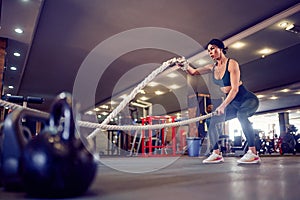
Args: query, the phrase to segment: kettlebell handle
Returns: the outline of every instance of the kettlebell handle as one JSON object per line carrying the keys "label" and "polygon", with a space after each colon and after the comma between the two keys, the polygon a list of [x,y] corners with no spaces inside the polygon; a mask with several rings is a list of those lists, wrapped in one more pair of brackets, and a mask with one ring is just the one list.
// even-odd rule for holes
{"label": "kettlebell handle", "polygon": [[2,158],[1,158],[3,182],[6,189],[7,188],[15,189],[23,186],[22,185],[21,176],[19,168],[21,156],[28,141],[25,137],[23,131],[24,131],[21,123],[21,119],[29,116],[31,120],[32,119],[39,121],[44,121],[44,122],[48,121],[49,115],[50,114],[34,112],[26,109],[21,108],[17,108],[7,115],[4,121],[3,126],[3,133],[4,137],[2,145]]}
{"label": "kettlebell handle", "polygon": [[[47,121],[49,117],[49,114],[45,113],[34,112],[26,109],[20,108],[18,108],[13,111],[7,115],[6,120],[5,118],[3,128],[3,132],[5,135],[5,141],[3,145],[7,145],[7,149],[10,149],[10,147],[23,147],[26,145],[27,141],[23,133],[20,132],[24,129],[22,129],[21,119],[26,117],[30,117],[32,119],[37,119],[38,122],[40,120]],[[11,141],[7,144],[6,141]]]}
{"label": "kettlebell handle", "polygon": [[49,127],[55,129],[59,126],[61,119],[64,118],[64,126],[63,130],[62,135],[61,134],[62,139],[67,140],[73,139],[75,136],[75,123],[76,117],[74,118],[75,113],[73,113],[72,108],[72,97],[70,93],[63,92],[58,95],[54,101],[52,107],[50,115],[49,123]]}

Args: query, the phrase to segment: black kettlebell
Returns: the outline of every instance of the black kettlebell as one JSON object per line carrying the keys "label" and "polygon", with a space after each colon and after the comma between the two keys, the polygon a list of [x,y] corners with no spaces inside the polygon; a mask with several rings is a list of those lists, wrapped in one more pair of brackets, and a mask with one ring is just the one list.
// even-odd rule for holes
{"label": "black kettlebell", "polygon": [[76,133],[75,120],[74,118],[75,114],[72,109],[72,96],[68,93],[60,93],[53,103],[52,109],[50,114],[49,125],[38,135],[27,144],[24,150],[23,159],[23,178],[26,192],[31,196],[40,197],[53,197],[60,198],[80,195],[87,191],[95,176],[97,171],[97,164],[92,154],[90,153]]}
{"label": "black kettlebell", "polygon": [[49,116],[48,114],[40,113],[35,112],[21,108],[17,108],[12,112],[7,115],[1,127],[1,139],[0,137],[1,145],[1,179],[3,186],[6,191],[23,191],[24,187],[22,179],[22,154],[27,143],[32,137],[30,130],[26,127],[22,125],[22,119],[31,119],[45,123],[48,121]]}
{"label": "black kettlebell", "polygon": [[3,138],[3,127],[4,123],[2,121],[0,124],[0,187],[4,186],[3,185],[2,170],[2,154]]}

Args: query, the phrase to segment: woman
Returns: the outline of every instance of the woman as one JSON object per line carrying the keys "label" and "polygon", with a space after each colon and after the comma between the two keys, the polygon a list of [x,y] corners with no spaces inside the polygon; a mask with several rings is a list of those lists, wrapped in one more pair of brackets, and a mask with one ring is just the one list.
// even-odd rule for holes
{"label": "woman", "polygon": [[220,123],[221,116],[225,116],[225,120],[229,120],[237,117],[247,140],[249,149],[245,155],[240,160],[239,158],[238,163],[260,163],[261,160],[257,154],[255,146],[255,136],[252,125],[248,118],[254,114],[258,108],[259,104],[258,98],[251,92],[245,88],[240,78],[240,68],[238,62],[225,56],[227,48],[226,49],[223,42],[217,39],[212,39],[207,45],[207,50],[210,56],[216,63],[208,65],[202,68],[195,69],[189,65],[186,60],[183,64],[179,64],[180,67],[192,75],[198,75],[212,72],[213,82],[220,87],[221,91],[226,94],[226,97],[222,103],[217,107],[215,111],[218,115],[216,120],[212,119],[210,123],[209,136],[211,144],[215,144],[212,154],[207,159],[203,160],[203,163],[219,163],[224,161],[217,143],[217,132],[216,127],[217,123]]}

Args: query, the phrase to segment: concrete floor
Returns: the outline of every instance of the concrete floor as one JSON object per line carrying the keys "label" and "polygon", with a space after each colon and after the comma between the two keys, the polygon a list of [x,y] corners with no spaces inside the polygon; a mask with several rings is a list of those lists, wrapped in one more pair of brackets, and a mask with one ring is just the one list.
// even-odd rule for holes
{"label": "concrete floor", "polygon": [[[142,158],[138,157],[116,158],[102,158],[97,176],[95,180],[85,195],[72,199],[123,200],[133,200],[137,199],[148,200],[154,200],[158,199],[169,200],[181,199],[188,200],[196,199],[211,200],[215,200],[219,199],[226,200],[283,200],[300,200],[300,156],[285,155],[287,156],[270,156],[262,157],[262,163],[258,165],[238,165],[236,162],[238,158],[234,157],[225,157],[225,162],[222,164],[202,164],[203,157],[198,158],[185,156],[177,157],[156,157]],[[0,199],[29,199],[23,192],[19,193],[7,192],[0,190]]]}

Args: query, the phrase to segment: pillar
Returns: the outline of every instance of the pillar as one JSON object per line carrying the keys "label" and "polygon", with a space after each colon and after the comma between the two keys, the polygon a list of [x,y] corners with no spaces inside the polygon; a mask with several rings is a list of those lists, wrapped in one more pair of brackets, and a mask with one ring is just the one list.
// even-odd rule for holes
{"label": "pillar", "polygon": [[281,138],[282,137],[286,134],[289,123],[289,113],[287,112],[281,112],[283,113],[278,113],[279,117],[280,134]]}

